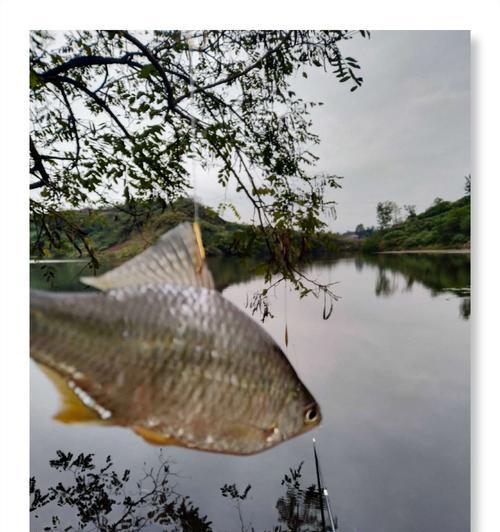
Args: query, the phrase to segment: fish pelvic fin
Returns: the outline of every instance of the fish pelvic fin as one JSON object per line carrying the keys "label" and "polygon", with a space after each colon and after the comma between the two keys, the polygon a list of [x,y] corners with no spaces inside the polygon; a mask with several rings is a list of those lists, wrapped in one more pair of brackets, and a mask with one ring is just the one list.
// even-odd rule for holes
{"label": "fish pelvic fin", "polygon": [[184,447],[187,445],[182,441],[168,435],[164,435],[147,428],[141,427],[133,427],[134,432],[138,435],[149,444],[160,446],[167,446],[172,445]]}
{"label": "fish pelvic fin", "polygon": [[97,277],[80,277],[81,282],[104,291],[120,288],[154,283],[187,286],[202,287],[212,289],[214,285],[213,279],[206,263],[205,251],[203,246],[200,227],[197,222],[193,223],[185,222],[164,234],[155,244],[124,264]]}
{"label": "fish pelvic fin", "polygon": [[69,385],[66,379],[64,378],[54,370],[42,364],[38,364],[54,385],[59,395],[61,403],[61,408],[52,418],[66,424],[79,423],[104,423],[98,412],[89,407],[84,404],[75,392]]}

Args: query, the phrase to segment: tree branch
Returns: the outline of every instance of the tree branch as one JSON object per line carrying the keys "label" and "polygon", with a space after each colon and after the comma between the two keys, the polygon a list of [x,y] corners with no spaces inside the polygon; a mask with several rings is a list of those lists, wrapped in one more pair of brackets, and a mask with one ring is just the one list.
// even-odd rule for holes
{"label": "tree branch", "polygon": [[83,84],[69,77],[65,76],[54,76],[50,78],[46,77],[45,81],[50,82],[57,84],[58,82],[65,83],[72,85],[80,90],[86,94],[105,110],[122,131],[126,137],[130,140],[133,138],[119,119],[102,98],[89,89]]}
{"label": "tree branch", "polygon": [[30,190],[43,187],[50,184],[50,179],[48,174],[44,166],[43,161],[35,145],[31,136],[30,137],[30,153],[33,159],[34,163],[34,167],[30,170],[33,175],[37,171],[40,175],[40,180],[36,182],[30,184]]}
{"label": "tree branch", "polygon": [[76,145],[76,150],[75,157],[72,162],[71,169],[78,165],[79,160],[80,156],[80,139],[79,137],[77,121],[72,109],[71,105],[67,97],[66,92],[62,84],[57,84],[57,86],[61,92],[62,96],[63,96],[64,102],[68,110],[71,122]]}
{"label": "tree branch", "polygon": [[152,52],[141,42],[137,38],[133,36],[127,31],[123,31],[122,34],[125,38],[131,42],[138,48],[142,51],[144,55],[148,58],[159,74],[164,86],[167,97],[167,102],[169,110],[173,110],[176,104],[173,95],[173,91],[170,83],[166,76],[165,72],[158,60]]}
{"label": "tree branch", "polygon": [[94,66],[116,64],[125,64],[135,66],[143,66],[131,59],[136,54],[128,53],[119,58],[98,56],[77,56],[66,62],[43,73],[38,74],[42,79],[49,78],[65,73],[74,68],[79,68],[89,66]]}
{"label": "tree branch", "polygon": [[186,94],[177,99],[175,102],[177,104],[182,100],[188,97],[197,93],[220,85],[229,83],[245,75],[252,70],[257,67],[268,57],[276,52],[286,41],[288,37],[287,33],[280,41],[276,46],[270,49],[254,62],[241,71],[231,74],[227,77],[204,86],[194,90],[191,94]]}

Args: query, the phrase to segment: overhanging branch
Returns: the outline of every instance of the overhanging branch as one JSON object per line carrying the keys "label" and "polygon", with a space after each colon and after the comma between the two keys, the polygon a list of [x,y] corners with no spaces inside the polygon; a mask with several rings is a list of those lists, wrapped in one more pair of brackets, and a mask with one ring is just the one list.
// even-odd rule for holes
{"label": "overhanging branch", "polygon": [[119,58],[99,56],[77,56],[66,62],[42,73],[37,74],[43,79],[63,74],[75,68],[80,68],[88,66],[95,66],[117,64],[124,64],[134,66],[143,66],[131,59],[137,54],[128,53]]}
{"label": "overhanging branch", "polygon": [[111,109],[103,99],[94,92],[87,88],[84,84],[69,77],[65,76],[54,76],[50,78],[45,78],[45,81],[49,82],[58,83],[66,83],[72,85],[80,90],[86,94],[100,106],[108,114],[129,140],[132,140],[132,136],[127,130],[120,120]]}
{"label": "overhanging branch", "polygon": [[175,103],[177,104],[182,100],[195,94],[212,88],[217,86],[226,84],[248,74],[248,72],[261,65],[264,60],[272,54],[276,53],[286,41],[288,37],[287,33],[280,41],[276,46],[270,49],[255,61],[244,69],[238,72],[232,74],[222,79],[198,88],[193,91],[189,94],[184,95],[178,98]]}
{"label": "overhanging branch", "polygon": [[135,37],[131,35],[128,31],[121,32],[124,37],[135,45],[146,56],[157,71],[162,81],[167,97],[167,102],[169,110],[173,110],[176,104],[173,95],[173,91],[170,83],[166,76],[165,71],[158,60],[152,52],[148,48],[148,47],[141,42]]}

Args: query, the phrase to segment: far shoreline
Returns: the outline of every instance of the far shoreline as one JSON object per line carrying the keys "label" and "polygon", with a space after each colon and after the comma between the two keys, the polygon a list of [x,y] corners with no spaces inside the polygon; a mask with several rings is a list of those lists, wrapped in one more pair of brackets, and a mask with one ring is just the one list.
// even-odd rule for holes
{"label": "far shoreline", "polygon": [[443,250],[437,249],[412,249],[408,250],[402,250],[384,251],[378,252],[375,254],[470,254],[470,249],[441,249]]}

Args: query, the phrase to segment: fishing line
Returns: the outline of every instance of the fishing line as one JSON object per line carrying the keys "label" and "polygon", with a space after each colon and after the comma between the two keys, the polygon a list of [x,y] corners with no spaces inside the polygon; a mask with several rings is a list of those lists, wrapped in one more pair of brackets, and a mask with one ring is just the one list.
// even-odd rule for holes
{"label": "fishing line", "polygon": [[285,327],[285,347],[288,348],[288,330],[287,309],[287,282],[285,278],[284,285],[284,289],[285,293],[284,294],[284,307]]}

